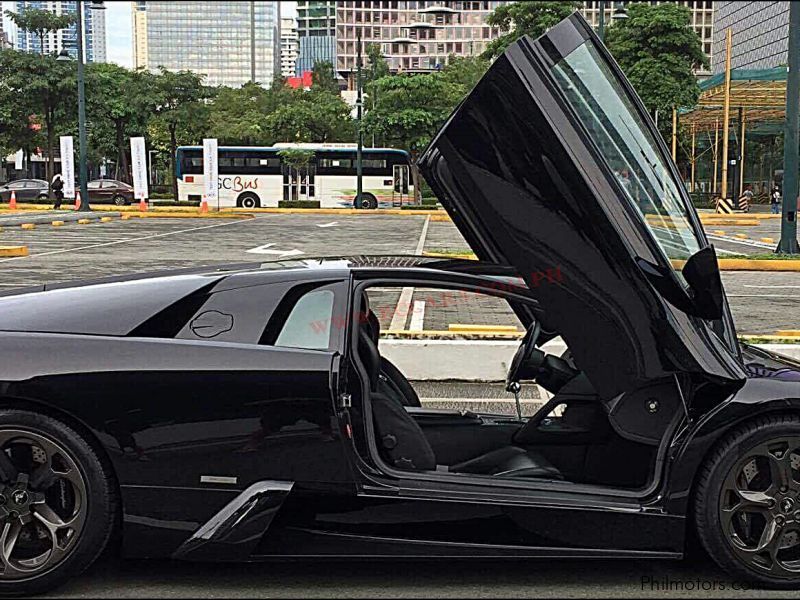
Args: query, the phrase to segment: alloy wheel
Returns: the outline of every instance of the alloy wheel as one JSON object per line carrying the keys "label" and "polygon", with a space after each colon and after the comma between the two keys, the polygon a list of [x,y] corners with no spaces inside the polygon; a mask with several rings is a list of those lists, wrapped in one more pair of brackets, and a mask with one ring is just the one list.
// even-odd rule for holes
{"label": "alloy wheel", "polygon": [[728,474],[721,489],[719,515],[724,535],[737,558],[748,567],[766,575],[783,578],[800,576],[800,436],[786,436],[771,439],[752,448],[734,466]]}
{"label": "alloy wheel", "polygon": [[34,577],[52,569],[67,558],[75,547],[84,525],[87,512],[87,493],[86,482],[76,462],[60,444],[49,438],[35,432],[5,428],[0,433],[0,580],[14,580]]}

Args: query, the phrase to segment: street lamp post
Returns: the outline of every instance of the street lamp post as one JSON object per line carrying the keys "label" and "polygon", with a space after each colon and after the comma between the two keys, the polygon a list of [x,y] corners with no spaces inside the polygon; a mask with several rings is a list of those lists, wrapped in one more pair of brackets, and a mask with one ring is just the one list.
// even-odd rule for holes
{"label": "street lamp post", "polygon": [[[599,8],[599,16],[597,34],[601,41],[604,41],[605,31],[605,12],[608,4],[607,0],[601,0],[598,2]],[[612,15],[612,20],[619,20],[628,18],[627,12],[622,1],[616,1],[614,4],[614,11]]]}
{"label": "street lamp post", "polygon": [[[81,199],[78,211],[90,211],[88,191],[87,145],[85,99],[84,53],[83,30],[83,0],[76,0],[77,16],[76,22],[77,70],[78,102],[79,148],[79,186]],[[92,1],[89,6],[91,10],[105,10],[103,2]],[[57,60],[69,60],[69,54],[62,50]]]}
{"label": "street lamp post", "polygon": [[781,239],[775,252],[789,254],[800,253],[797,240],[798,174],[800,167],[799,147],[800,125],[800,108],[797,103],[800,96],[800,6],[792,1],[789,11],[788,71],[787,75],[784,135],[784,177],[781,230]]}
{"label": "street lamp post", "polygon": [[363,109],[362,59],[362,35],[360,26],[357,30],[357,99],[356,103],[357,109],[357,124],[358,130],[357,153],[357,189],[355,203],[355,208],[359,209],[362,208],[363,180],[363,129],[362,125]]}

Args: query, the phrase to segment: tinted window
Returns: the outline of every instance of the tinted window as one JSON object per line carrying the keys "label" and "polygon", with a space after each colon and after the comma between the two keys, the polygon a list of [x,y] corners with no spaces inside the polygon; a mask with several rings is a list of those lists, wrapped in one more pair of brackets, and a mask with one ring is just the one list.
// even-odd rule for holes
{"label": "tinted window", "polygon": [[[280,159],[275,152],[265,151],[228,151],[222,150],[219,155],[219,174],[243,174],[256,175],[277,174],[281,174],[281,163]],[[201,160],[201,171],[202,173],[202,157]]]}
{"label": "tinted window", "polygon": [[87,188],[90,189],[99,189],[100,187],[102,182],[98,181],[92,181],[87,184]]}
{"label": "tinted window", "polygon": [[310,292],[301,297],[294,306],[280,331],[274,345],[278,346],[309,349],[326,350],[330,344],[331,327],[333,319],[334,294],[332,290],[324,289]]}
{"label": "tinted window", "polygon": [[26,187],[26,182],[22,181],[16,181],[18,182],[13,182],[9,184],[8,183],[8,188],[11,189],[21,189],[25,187]]}

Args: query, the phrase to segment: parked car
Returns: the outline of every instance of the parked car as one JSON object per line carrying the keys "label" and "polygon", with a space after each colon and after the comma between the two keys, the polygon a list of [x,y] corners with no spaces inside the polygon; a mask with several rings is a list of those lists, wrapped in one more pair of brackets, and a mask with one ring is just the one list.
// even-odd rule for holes
{"label": "parked car", "polygon": [[112,203],[118,206],[128,205],[132,203],[134,198],[134,188],[128,184],[117,180],[109,179],[99,179],[88,182],[87,186],[89,193],[89,199],[90,203]]}
{"label": "parked car", "polygon": [[[0,514],[2,519],[0,593],[40,593],[89,567],[113,538],[126,556],[194,560],[272,560],[290,557],[407,557],[680,559],[694,538],[735,578],[774,587],[800,587],[800,363],[738,342],[713,247],[709,244],[670,155],[642,103],[586,21],[576,13],[537,39],[522,38],[498,58],[418,159],[422,173],[480,260],[451,261],[420,257],[358,257],[263,263],[52,285],[0,297]],[[381,353],[380,323],[368,304],[369,290],[416,286],[487,294],[505,301],[527,330],[507,370],[506,389],[515,396],[532,380],[553,396],[531,417],[426,409],[404,374]],[[544,344],[559,336],[569,349],[558,357],[545,352]]]}
{"label": "parked car", "polygon": [[12,191],[15,192],[17,202],[24,202],[38,199],[41,200],[48,200],[49,188],[47,181],[36,179],[19,179],[0,186],[0,202],[9,202]]}

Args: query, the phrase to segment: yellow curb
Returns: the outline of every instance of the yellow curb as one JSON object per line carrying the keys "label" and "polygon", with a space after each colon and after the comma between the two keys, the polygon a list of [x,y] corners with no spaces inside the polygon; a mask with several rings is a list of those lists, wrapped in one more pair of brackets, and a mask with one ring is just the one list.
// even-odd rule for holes
{"label": "yellow curb", "polygon": [[381,337],[396,338],[422,339],[427,338],[454,339],[520,339],[525,332],[459,332],[439,330],[427,330],[423,331],[405,330],[387,330],[381,332]]}
{"label": "yellow curb", "polygon": [[701,219],[701,223],[705,226],[756,226],[760,224],[759,220],[753,219],[748,220],[742,219]]}
{"label": "yellow curb", "polygon": [[213,218],[244,219],[249,219],[254,218],[254,214],[235,212],[205,213],[200,213],[196,212],[190,213],[174,213],[147,211],[149,212],[127,215],[123,215],[122,219],[135,217],[138,218],[202,218],[200,219]]}
{"label": "yellow curb", "polygon": [[452,253],[427,252],[423,252],[422,255],[426,257],[460,260],[478,260],[474,254],[470,253],[466,253],[460,254],[456,253],[450,254]]}
{"label": "yellow curb", "polygon": [[[720,271],[759,271],[782,272],[800,272],[800,260],[784,260],[778,259],[774,260],[754,259],[732,259],[718,258],[718,263]],[[678,260],[671,260],[674,269],[682,269],[686,261]]]}
{"label": "yellow curb", "polygon": [[740,340],[750,343],[753,341],[762,340],[772,342],[795,343],[800,342],[800,336],[786,336],[762,334],[743,334],[738,336]]}
{"label": "yellow curb", "polygon": [[749,235],[745,234],[734,234],[733,237],[740,239],[747,239]]}
{"label": "yellow curb", "polygon": [[760,241],[766,243],[774,244],[775,242],[774,238],[768,237],[764,237],[760,238]]}
{"label": "yellow curb", "polygon": [[79,224],[90,224],[92,220],[88,219],[80,219],[76,221]]}
{"label": "yellow curb", "polygon": [[121,220],[128,220],[132,218],[137,215],[124,214],[122,215],[121,216]]}
{"label": "yellow curb", "polygon": [[448,324],[448,331],[455,332],[498,333],[515,333],[519,331],[515,326],[489,325],[465,324]]}
{"label": "yellow curb", "polygon": [[448,215],[433,214],[430,218],[431,222],[451,222],[452,220],[450,216]]}
{"label": "yellow curb", "polygon": [[54,220],[56,221],[52,221],[51,224],[54,227],[59,227],[64,225],[65,223],[64,221],[58,220]]}
{"label": "yellow curb", "polygon": [[254,209],[232,209],[256,213],[279,214],[298,214],[351,215],[372,215],[376,214],[385,215],[408,216],[437,216],[446,215],[445,211],[434,209],[405,210],[399,209],[376,209],[370,210],[350,208],[329,208],[311,209],[289,208],[258,208]]}
{"label": "yellow curb", "polygon": [[28,256],[28,248],[25,246],[0,246],[0,257],[9,257]]}
{"label": "yellow curb", "polygon": [[109,222],[113,220],[113,218],[108,216],[104,217],[101,217],[100,220],[102,222]]}
{"label": "yellow curb", "polygon": [[712,233],[719,236],[725,236],[726,234],[727,233],[723,230],[713,230]]}
{"label": "yellow curb", "polygon": [[775,332],[775,335],[786,337],[800,337],[800,330],[779,330]]}
{"label": "yellow curb", "polygon": [[21,229],[27,230],[31,230],[35,229],[35,224],[31,223],[26,223],[21,225]]}

